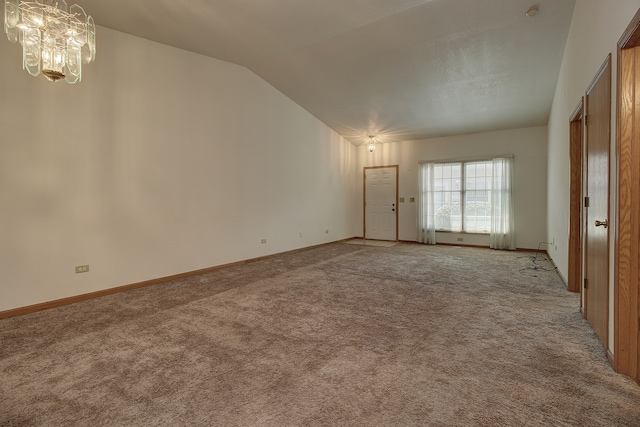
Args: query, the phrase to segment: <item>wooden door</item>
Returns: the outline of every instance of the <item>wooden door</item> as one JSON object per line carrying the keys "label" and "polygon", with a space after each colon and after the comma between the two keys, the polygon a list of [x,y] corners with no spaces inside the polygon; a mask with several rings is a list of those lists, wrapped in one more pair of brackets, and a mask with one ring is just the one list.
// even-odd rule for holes
{"label": "wooden door", "polygon": [[640,99],[640,10],[638,10],[618,43],[618,100],[617,165],[617,202],[615,274],[614,286],[615,368],[618,372],[640,380],[640,185]]}
{"label": "wooden door", "polygon": [[[568,290],[572,292],[581,292],[582,288],[582,223],[582,162],[583,164],[582,154],[584,150],[583,139],[583,132],[584,122],[583,118],[584,100],[582,99],[570,118],[570,214],[569,237],[568,276]],[[581,298],[581,309],[584,309]]]}
{"label": "wooden door", "polygon": [[377,167],[364,169],[364,180],[365,184],[364,195],[364,239],[389,240],[393,241],[397,240],[397,182],[398,166],[390,167]]}
{"label": "wooden door", "polygon": [[584,261],[584,293],[585,315],[602,343],[608,348],[609,265],[609,230],[608,226],[609,204],[609,168],[611,101],[611,57],[610,54],[587,91],[585,102],[585,120],[586,128],[584,178],[583,193],[585,197],[584,222]]}

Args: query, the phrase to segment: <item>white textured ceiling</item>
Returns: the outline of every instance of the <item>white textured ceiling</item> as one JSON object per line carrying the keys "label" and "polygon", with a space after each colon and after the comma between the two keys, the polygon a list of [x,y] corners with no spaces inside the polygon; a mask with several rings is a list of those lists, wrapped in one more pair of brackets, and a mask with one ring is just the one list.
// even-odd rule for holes
{"label": "white textured ceiling", "polygon": [[[369,134],[380,134],[382,142],[425,138],[547,124],[575,0],[167,0],[77,0],[99,25],[245,66],[355,144],[363,143]],[[525,11],[537,4],[540,10],[536,17],[525,17]]]}

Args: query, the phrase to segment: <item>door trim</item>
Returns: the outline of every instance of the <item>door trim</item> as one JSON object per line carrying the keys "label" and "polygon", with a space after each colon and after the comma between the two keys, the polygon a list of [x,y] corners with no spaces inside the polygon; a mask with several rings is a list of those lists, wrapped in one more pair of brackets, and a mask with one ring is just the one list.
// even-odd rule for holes
{"label": "door trim", "polygon": [[640,225],[637,220],[640,213],[640,194],[638,190],[640,183],[640,148],[637,141],[640,136],[640,111],[635,107],[640,100],[640,92],[637,86],[640,81],[640,71],[636,67],[640,67],[640,8],[617,43],[617,80],[616,163],[617,198],[615,202],[616,222],[614,252],[615,257],[614,270],[614,368],[618,372],[640,380],[640,266]]}
{"label": "door trim", "polygon": [[366,170],[372,169],[395,168],[396,172],[395,204],[396,208],[395,213],[395,241],[398,241],[398,232],[399,228],[398,221],[399,204],[398,202],[399,180],[399,165],[390,165],[386,166],[378,166],[364,167],[363,170],[363,240],[366,240]]}

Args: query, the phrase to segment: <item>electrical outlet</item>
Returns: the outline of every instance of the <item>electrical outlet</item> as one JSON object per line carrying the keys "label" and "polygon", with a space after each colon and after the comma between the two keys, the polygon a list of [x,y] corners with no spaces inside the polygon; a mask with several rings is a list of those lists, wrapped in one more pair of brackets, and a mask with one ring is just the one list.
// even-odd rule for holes
{"label": "electrical outlet", "polygon": [[76,266],[75,269],[76,274],[80,273],[84,273],[89,272],[89,265],[79,265],[81,266]]}
{"label": "electrical outlet", "polygon": [[415,201],[415,197],[410,197],[409,201],[411,202],[409,203],[414,203]]}
{"label": "electrical outlet", "polygon": [[266,239],[262,239],[261,242],[262,244],[266,244],[267,242],[267,240]]}
{"label": "electrical outlet", "polygon": [[400,197],[399,200],[400,203],[404,203],[405,202],[405,198],[404,197]]}

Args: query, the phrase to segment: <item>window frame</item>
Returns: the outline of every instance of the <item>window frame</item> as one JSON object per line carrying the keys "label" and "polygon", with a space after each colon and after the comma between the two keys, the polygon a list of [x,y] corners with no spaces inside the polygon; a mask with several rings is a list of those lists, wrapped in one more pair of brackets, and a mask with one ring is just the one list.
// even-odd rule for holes
{"label": "window frame", "polygon": [[[461,220],[460,218],[461,230],[455,230],[440,228],[436,228],[435,231],[439,233],[464,234],[487,235],[491,235],[490,231],[468,231],[465,229],[466,221],[465,222],[466,200],[467,187],[466,178],[466,165],[474,163],[478,164],[481,163],[487,164],[493,166],[493,162],[492,158],[477,158],[479,159],[465,160],[453,160],[433,162],[434,167],[445,165],[460,165],[460,179],[461,181],[459,190],[449,190],[452,192],[456,191],[459,193],[460,201],[460,212]],[[492,192],[492,189],[487,190]]]}

